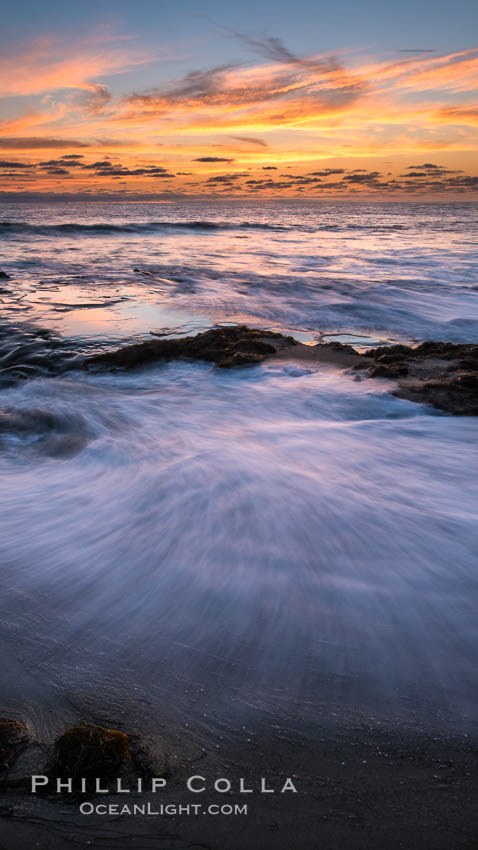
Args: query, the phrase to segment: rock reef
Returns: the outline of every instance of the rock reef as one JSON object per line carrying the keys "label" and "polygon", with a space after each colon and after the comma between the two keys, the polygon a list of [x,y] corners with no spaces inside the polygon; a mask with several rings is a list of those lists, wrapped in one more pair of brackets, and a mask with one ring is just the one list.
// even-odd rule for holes
{"label": "rock reef", "polygon": [[165,337],[126,346],[115,351],[102,353],[88,358],[85,362],[86,367],[131,369],[158,360],[188,359],[203,360],[215,363],[219,367],[228,368],[238,366],[253,365],[261,362],[266,356],[275,354],[286,346],[291,346],[299,344],[293,339],[271,331],[252,329],[246,326],[232,326],[215,328],[191,337],[173,338]]}
{"label": "rock reef", "polygon": [[[392,391],[398,397],[428,404],[455,415],[478,415],[478,343],[456,344],[446,342],[428,341],[414,347],[403,345],[381,346],[359,354],[351,345],[334,342],[307,345],[281,333],[242,325],[220,326],[195,335],[175,338],[165,336],[98,352],[97,344],[90,350],[84,345],[77,348],[48,330],[19,325],[13,328],[0,327],[0,387],[7,387],[27,378],[58,375],[72,369],[84,369],[91,371],[129,370],[157,362],[182,359],[209,362],[220,368],[231,368],[257,365],[267,359],[305,361],[319,365],[329,363],[345,369],[363,370],[370,378],[387,378],[398,384]],[[0,415],[0,436],[7,431],[10,418]],[[25,431],[26,420],[19,423],[19,430]]]}
{"label": "rock reef", "polygon": [[414,401],[426,403],[455,415],[478,415],[478,344],[457,344],[428,341],[415,348],[402,345],[378,348],[369,351],[363,356],[372,361],[369,373],[371,377],[384,377],[397,381],[399,387],[394,390],[394,395]]}
{"label": "rock reef", "polygon": [[279,333],[240,325],[215,328],[191,337],[175,338],[161,338],[130,345],[86,358],[83,365],[88,369],[132,369],[159,360],[188,359],[209,361],[222,368],[255,365],[270,357],[336,364],[343,367],[368,370],[370,378],[387,378],[397,382],[399,386],[393,391],[396,396],[418,402],[422,402],[456,415],[478,415],[478,344],[457,344],[429,341],[414,348],[403,345],[384,346],[359,354],[351,346],[335,342],[311,346]]}

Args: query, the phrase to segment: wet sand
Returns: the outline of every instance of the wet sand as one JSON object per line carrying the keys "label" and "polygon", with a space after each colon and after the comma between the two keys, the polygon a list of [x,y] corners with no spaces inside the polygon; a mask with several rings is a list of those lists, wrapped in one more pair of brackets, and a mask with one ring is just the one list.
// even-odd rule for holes
{"label": "wet sand", "polygon": [[[223,659],[220,648],[194,668],[195,648],[164,646],[164,659],[151,682],[147,665],[140,677],[134,644],[115,647],[105,640],[80,653],[73,648],[67,658],[54,641],[44,647],[34,668],[27,658],[32,652],[27,636],[19,639],[14,634],[2,640],[1,714],[26,720],[32,741],[3,776],[0,807],[0,847],[6,850],[59,850],[78,846],[177,850],[196,847],[214,850],[379,850],[455,850],[478,847],[478,725],[473,715],[474,683],[468,682],[469,715],[446,707],[436,682],[410,683],[406,678],[385,692],[374,682],[369,662],[358,646],[354,664],[339,675],[327,669],[326,658],[310,672],[300,691],[279,682],[245,683],[235,659]],[[162,805],[248,804],[248,815],[174,814],[162,815],[80,815],[78,799],[54,794],[32,796],[28,776],[44,773],[56,739],[69,727],[80,722],[95,723],[136,735],[151,758],[156,772],[168,774],[166,790],[156,793],[87,796],[96,804],[150,804],[153,813]],[[206,793],[190,794],[185,785],[190,776],[203,776]],[[215,794],[212,783],[222,776],[232,781],[232,794]],[[291,776],[298,793],[279,794],[286,778]],[[241,650],[243,664],[253,663],[253,646]],[[261,776],[276,794],[258,794]],[[240,777],[255,794],[238,794]],[[32,616],[30,640],[38,640],[38,624]],[[192,665],[187,674],[183,659],[188,654]],[[338,645],[329,647],[333,658],[340,649]]]}
{"label": "wet sand", "polygon": [[[265,727],[258,726],[250,744],[237,735],[223,755],[198,745],[206,742],[203,735],[192,728],[189,744],[185,745],[183,730],[177,732],[174,763],[166,790],[155,794],[102,795],[92,801],[103,805],[150,804],[149,812],[159,811],[159,804],[202,805],[199,815],[79,815],[79,801],[54,796],[35,798],[26,790],[3,789],[0,811],[1,847],[7,850],[28,850],[33,847],[55,850],[78,846],[180,850],[178,848],[210,848],[214,850],[354,850],[409,850],[454,850],[477,847],[478,833],[476,799],[478,788],[478,741],[462,734],[434,734],[421,728],[392,728],[376,716],[361,720],[352,716],[330,725],[330,716],[322,724],[301,724],[291,715]],[[298,794],[238,794],[239,777],[246,777],[246,787],[258,786],[258,775],[267,777],[267,787],[281,789],[285,776],[292,775]],[[229,777],[235,791],[220,795],[211,791],[195,795],[185,790],[186,779],[194,774],[210,788],[218,777]],[[247,815],[203,815],[204,809],[211,804],[241,805],[247,802]]]}

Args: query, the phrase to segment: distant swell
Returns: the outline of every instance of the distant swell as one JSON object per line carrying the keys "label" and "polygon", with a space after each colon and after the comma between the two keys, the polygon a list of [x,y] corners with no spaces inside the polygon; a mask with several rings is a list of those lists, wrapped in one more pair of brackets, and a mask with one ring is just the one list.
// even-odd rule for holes
{"label": "distant swell", "polygon": [[130,234],[135,235],[145,235],[163,231],[187,230],[204,231],[230,231],[238,229],[245,229],[267,231],[287,231],[292,229],[284,226],[261,223],[239,222],[241,223],[216,222],[204,220],[177,221],[162,221],[113,225],[115,224],[100,223],[88,225],[73,223],[67,223],[55,225],[33,225],[22,222],[14,222],[6,221],[0,222],[0,236],[65,236]]}

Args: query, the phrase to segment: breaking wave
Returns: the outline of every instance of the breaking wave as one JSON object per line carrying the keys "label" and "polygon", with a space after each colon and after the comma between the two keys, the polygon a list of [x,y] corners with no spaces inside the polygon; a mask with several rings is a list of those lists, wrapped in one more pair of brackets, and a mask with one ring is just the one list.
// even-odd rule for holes
{"label": "breaking wave", "polygon": [[127,224],[113,224],[105,223],[83,224],[68,222],[60,224],[34,225],[23,222],[7,221],[0,222],[0,236],[7,236],[82,236],[86,235],[97,236],[120,234],[145,235],[157,232],[183,230],[206,231],[215,231],[243,229],[248,230],[258,230],[284,232],[293,229],[288,226],[246,221],[237,223],[219,222],[204,220],[193,220],[189,221],[170,221],[134,222]]}
{"label": "breaking wave", "polygon": [[115,224],[100,222],[89,224],[82,224],[74,222],[67,222],[59,224],[29,224],[24,222],[8,221],[0,221],[0,236],[26,237],[33,236],[59,237],[84,236],[110,236],[127,234],[140,236],[153,234],[159,232],[180,232],[189,230],[199,232],[213,232],[242,230],[280,232],[288,232],[297,231],[306,233],[325,232],[371,231],[376,232],[389,232],[408,229],[403,224],[386,225],[347,223],[326,224],[318,222],[316,226],[305,224],[284,225],[257,221],[228,222],[224,221],[196,220],[185,220],[183,221],[162,221],[136,222]]}

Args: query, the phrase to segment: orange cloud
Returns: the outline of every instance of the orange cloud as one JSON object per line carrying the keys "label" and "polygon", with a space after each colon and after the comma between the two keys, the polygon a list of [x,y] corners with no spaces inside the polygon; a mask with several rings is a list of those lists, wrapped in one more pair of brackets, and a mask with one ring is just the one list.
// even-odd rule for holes
{"label": "orange cloud", "polygon": [[[245,171],[310,164],[321,160],[394,158],[436,151],[456,158],[450,163],[456,167],[459,155],[477,152],[478,111],[459,94],[478,89],[478,48],[444,55],[424,54],[394,61],[361,61],[348,69],[342,60],[320,56],[297,58],[276,39],[248,43],[265,58],[248,67],[229,64],[187,74],[181,78],[115,99],[104,81],[106,74],[117,74],[150,61],[151,57],[136,54],[129,42],[97,37],[66,46],[44,39],[17,53],[16,74],[11,74],[11,60],[0,59],[0,73],[9,64],[10,74],[0,74],[8,93],[38,95],[34,106],[22,116],[8,116],[0,125],[0,148],[26,150],[51,146],[75,154],[75,146],[86,145],[93,157],[90,165],[73,169],[69,163],[39,169],[30,178],[45,186],[50,181],[82,189],[134,184],[146,191],[157,191],[160,182],[178,191],[205,191],[205,184],[222,191],[242,191]],[[285,180],[255,180],[247,191],[299,191]],[[348,181],[350,191],[378,190],[385,185],[377,179],[366,185],[356,179]],[[331,189],[309,180],[299,188],[317,192]],[[474,183],[454,182],[455,190],[475,189]],[[227,174],[220,172],[220,162],[226,160],[234,161]],[[109,166],[94,168],[95,157],[100,163],[109,152]],[[112,154],[122,151],[121,164]],[[389,191],[398,190],[389,180]]]}
{"label": "orange cloud", "polygon": [[94,88],[91,81],[104,75],[122,73],[135,67],[152,61],[153,56],[141,50],[116,42],[109,36],[104,35],[104,39],[92,36],[76,41],[57,40],[50,37],[39,37],[32,42],[17,47],[12,55],[3,54],[0,58],[0,96],[36,95],[61,89],[78,88],[90,91]]}
{"label": "orange cloud", "polygon": [[[454,92],[478,87],[478,49],[440,56],[423,55],[391,63],[366,64],[348,71],[336,60],[325,61],[321,56],[297,61],[281,44],[265,45],[270,54],[284,60],[247,68],[225,66],[191,74],[181,79],[145,92],[129,95],[110,115],[111,122],[128,128],[133,133],[158,132],[181,135],[221,133],[244,134],[302,130],[328,135],[336,128],[353,136],[352,131],[397,125],[401,127],[430,128],[447,123],[445,108],[451,108],[450,98]],[[410,97],[435,88],[442,101],[441,112],[435,102],[420,105]],[[441,142],[453,149],[459,144],[476,146],[476,140],[456,135]],[[374,138],[370,151],[379,148],[379,139]],[[385,134],[383,150],[389,149],[390,141]]]}
{"label": "orange cloud", "polygon": [[387,62],[368,64],[361,67],[360,73],[373,79],[376,88],[380,87],[380,83],[386,83],[388,92],[392,88],[407,91],[412,89],[417,92],[429,90],[454,92],[477,89],[478,83],[478,48],[473,48],[469,50],[436,56],[423,55],[393,63]]}
{"label": "orange cloud", "polygon": [[435,119],[438,123],[464,125],[465,126],[478,127],[478,107],[462,106],[458,106],[454,107],[443,107],[435,113]]}
{"label": "orange cloud", "polygon": [[337,65],[302,65],[287,66],[276,64],[245,69],[229,66],[214,68],[208,71],[191,73],[181,80],[141,94],[133,94],[124,101],[123,108],[116,116],[118,120],[139,123],[163,118],[176,126],[187,125],[191,118],[193,126],[208,126],[217,122],[222,126],[242,126],[260,122],[251,122],[251,115],[263,116],[262,124],[292,122],[310,117],[311,112],[337,112],[362,96],[367,87],[365,80],[349,73]]}

